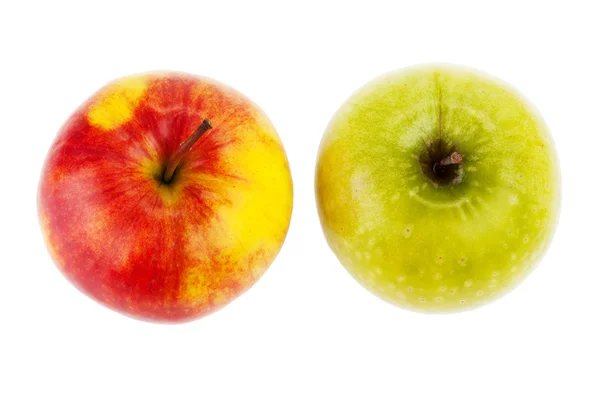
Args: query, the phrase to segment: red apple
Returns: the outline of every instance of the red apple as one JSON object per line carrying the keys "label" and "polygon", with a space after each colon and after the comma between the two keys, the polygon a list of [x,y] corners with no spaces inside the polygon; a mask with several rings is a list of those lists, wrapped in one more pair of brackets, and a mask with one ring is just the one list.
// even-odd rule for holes
{"label": "red apple", "polygon": [[38,211],[43,233],[52,258],[66,277],[82,291],[104,305],[130,316],[153,321],[182,322],[197,318],[222,307],[247,289],[260,277],[276,256],[287,234],[292,208],[292,183],[287,158],[277,133],[265,114],[243,95],[215,81],[185,74],[162,73],[133,76],[115,81],[97,92],[74,113],[63,126],[49,152],[42,172],[38,196]]}

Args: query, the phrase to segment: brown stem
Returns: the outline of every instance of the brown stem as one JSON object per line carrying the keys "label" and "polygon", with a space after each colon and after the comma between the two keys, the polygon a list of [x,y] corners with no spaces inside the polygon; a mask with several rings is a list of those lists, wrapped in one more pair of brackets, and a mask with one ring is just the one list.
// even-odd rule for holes
{"label": "brown stem", "polygon": [[441,166],[456,165],[461,163],[463,159],[462,155],[458,152],[454,151],[453,153],[434,164],[433,169],[435,173],[438,166]]}
{"label": "brown stem", "polygon": [[442,159],[439,163],[440,165],[445,166],[455,164],[459,164],[461,163],[463,159],[462,155],[458,152],[455,151],[448,156]]}
{"label": "brown stem", "polygon": [[208,119],[204,119],[200,126],[199,126],[189,138],[182,143],[177,151],[174,155],[169,161],[165,170],[163,177],[163,181],[166,183],[170,183],[173,177],[173,175],[179,163],[183,157],[191,148],[194,144],[204,133],[213,127]]}

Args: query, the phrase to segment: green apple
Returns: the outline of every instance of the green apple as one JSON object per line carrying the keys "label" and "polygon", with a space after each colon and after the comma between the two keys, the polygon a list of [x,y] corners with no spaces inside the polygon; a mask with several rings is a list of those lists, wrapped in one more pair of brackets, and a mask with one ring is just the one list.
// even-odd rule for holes
{"label": "green apple", "polygon": [[354,93],[333,117],[321,142],[316,171],[316,196],[321,223],[329,245],[351,275],[374,294],[400,307],[427,312],[458,311],[478,306],[502,295],[519,283],[529,274],[547,248],[556,226],[560,195],[559,167],[552,140],[544,121],[532,105],[519,93],[502,82],[481,72],[449,65],[425,65],[394,72],[375,79]]}

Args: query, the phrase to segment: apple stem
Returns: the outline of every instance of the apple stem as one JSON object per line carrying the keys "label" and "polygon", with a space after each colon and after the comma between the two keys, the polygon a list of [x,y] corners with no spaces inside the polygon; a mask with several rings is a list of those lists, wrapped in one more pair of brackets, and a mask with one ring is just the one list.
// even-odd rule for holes
{"label": "apple stem", "polygon": [[163,181],[166,183],[170,183],[173,178],[174,173],[183,157],[191,148],[194,144],[204,133],[213,127],[208,119],[204,119],[202,122],[190,137],[181,144],[179,148],[175,154],[168,163],[163,176]]}
{"label": "apple stem", "polygon": [[461,163],[463,159],[462,155],[458,152],[454,151],[453,153],[434,164],[433,169],[435,173],[438,166],[441,166],[456,165]]}

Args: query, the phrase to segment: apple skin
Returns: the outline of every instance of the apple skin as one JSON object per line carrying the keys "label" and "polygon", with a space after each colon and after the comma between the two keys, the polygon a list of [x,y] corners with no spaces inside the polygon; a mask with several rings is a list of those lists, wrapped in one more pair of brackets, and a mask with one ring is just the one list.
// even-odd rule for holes
{"label": "apple skin", "polygon": [[[549,245],[557,222],[560,186],[558,162],[548,129],[537,111],[517,92],[498,80],[478,71],[447,65],[424,65],[389,73],[367,84],[351,96],[332,119],[321,142],[316,171],[315,190],[321,224],[329,245],[350,274],[368,290],[391,303],[411,310],[425,312],[451,312],[469,309],[493,300],[513,288],[529,274]],[[463,158],[454,171],[460,178],[449,183],[431,179],[431,154],[440,151],[439,158],[457,150]]]}
{"label": "apple skin", "polygon": [[[161,322],[184,322],[203,316],[227,304],[251,286],[266,270],[278,253],[287,233],[292,211],[292,182],[286,154],[276,131],[264,113],[248,99],[233,89],[209,79],[180,73],[166,72],[131,76],[114,81],[97,92],[72,115],[61,129],[47,156],[41,177],[38,195],[38,215],[47,247],[59,269],[81,291],[114,310],[139,319]],[[183,157],[171,182],[166,184],[160,180],[168,160],[205,119],[210,119],[212,126]]]}

